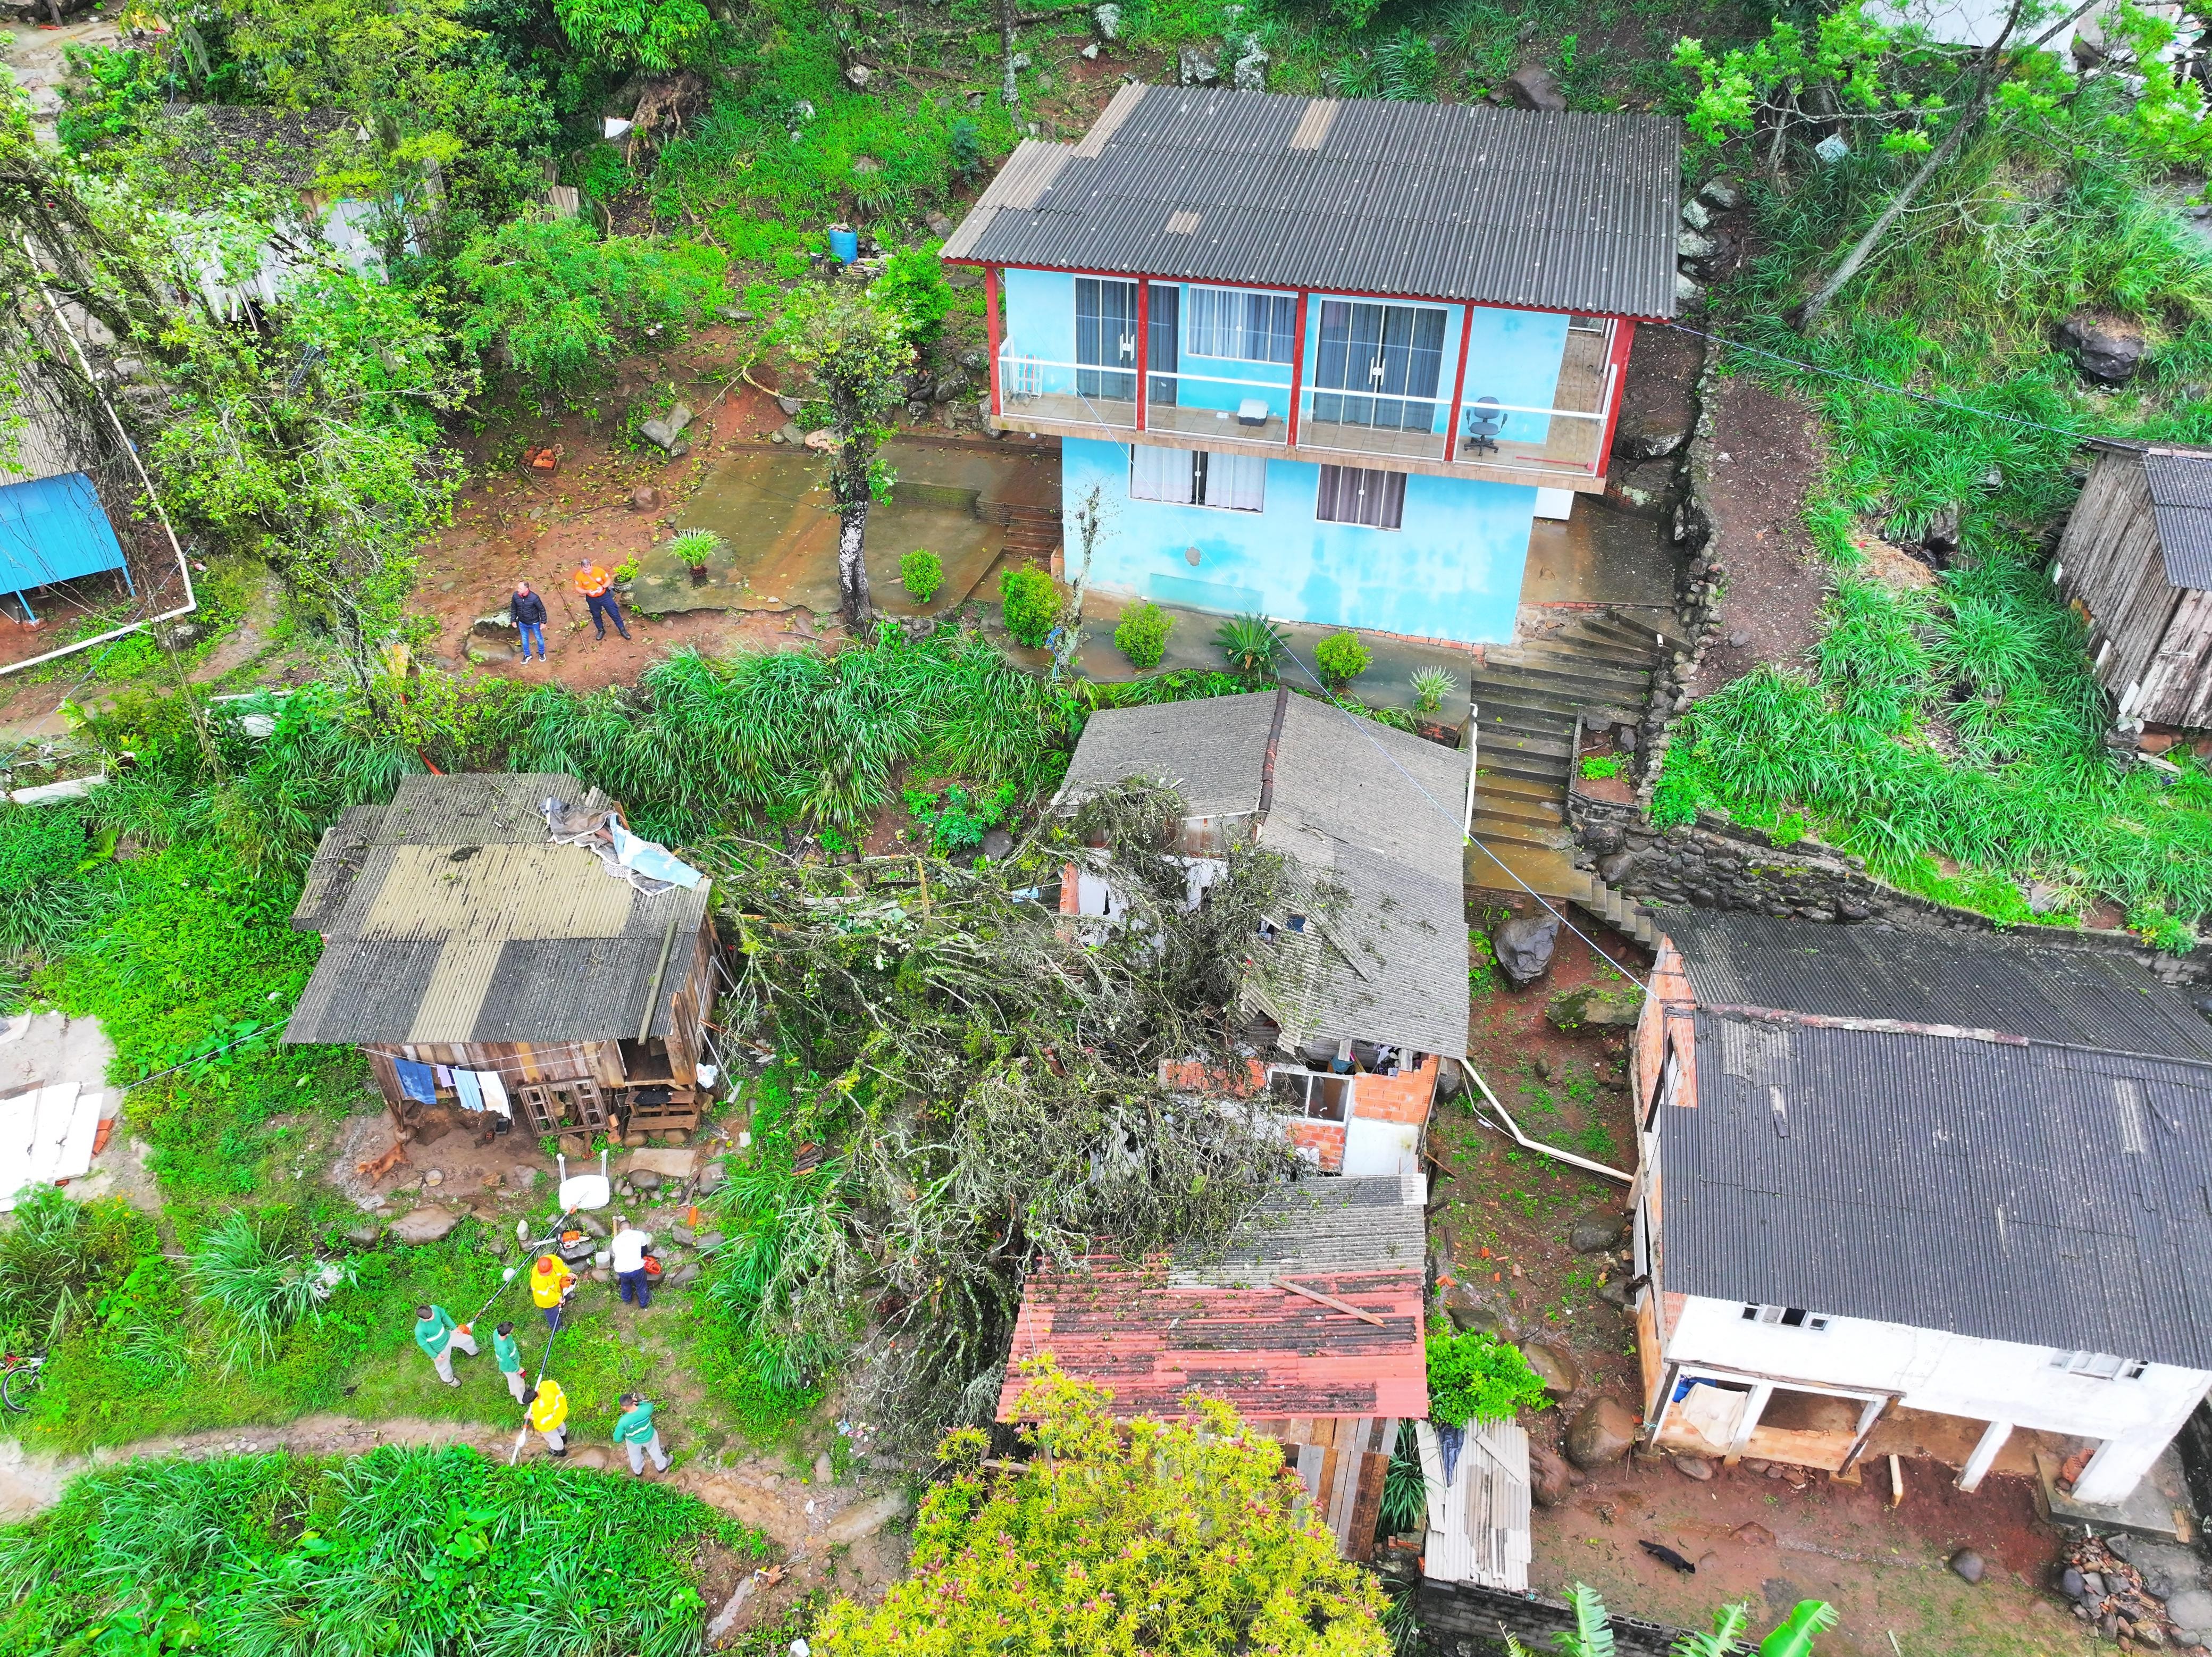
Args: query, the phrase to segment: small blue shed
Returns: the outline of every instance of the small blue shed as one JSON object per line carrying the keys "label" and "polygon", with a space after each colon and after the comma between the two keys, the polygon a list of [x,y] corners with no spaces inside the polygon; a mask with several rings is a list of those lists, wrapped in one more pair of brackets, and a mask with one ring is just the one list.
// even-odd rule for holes
{"label": "small blue shed", "polygon": [[13,593],[27,620],[37,621],[27,595],[33,589],[107,570],[122,570],[126,587],[134,592],[125,554],[88,476],[80,470],[0,486],[0,593]]}

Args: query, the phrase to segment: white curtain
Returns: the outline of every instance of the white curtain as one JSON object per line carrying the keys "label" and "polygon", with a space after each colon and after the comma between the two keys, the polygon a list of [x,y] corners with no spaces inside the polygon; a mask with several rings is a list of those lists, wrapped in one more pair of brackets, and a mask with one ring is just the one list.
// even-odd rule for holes
{"label": "white curtain", "polygon": [[1206,456],[1205,504],[1211,507],[1255,512],[1264,510],[1266,462],[1263,457],[1210,453]]}
{"label": "white curtain", "polygon": [[1193,286],[1189,290],[1188,350],[1193,355],[1243,361],[1289,364],[1292,361],[1296,308],[1291,297]]}
{"label": "white curtain", "polygon": [[1192,452],[1139,444],[1132,447],[1131,498],[1177,504],[1194,503],[1195,470]]}

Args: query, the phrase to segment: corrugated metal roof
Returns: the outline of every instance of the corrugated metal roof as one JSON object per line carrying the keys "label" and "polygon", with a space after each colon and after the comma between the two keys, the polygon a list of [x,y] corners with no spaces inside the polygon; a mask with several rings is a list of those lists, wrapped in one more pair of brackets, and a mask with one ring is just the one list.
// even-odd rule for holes
{"label": "corrugated metal roof", "polygon": [[2212,1369],[2212,1069],[2153,1058],[2090,1053],[2047,1044],[1804,1025],[1764,1025],[1701,1009],[1695,1016],[1698,1079],[1695,1108],[1663,1110],[1658,1122],[1664,1208],[1665,1285],[1668,1290],[1953,1332],[1962,1335]]}
{"label": "corrugated metal roof", "polygon": [[[945,245],[945,257],[1017,266],[1121,271],[1175,279],[1392,294],[1635,317],[1670,318],[1674,313],[1680,126],[1669,117],[1355,100],[1328,104],[1333,119],[1311,118],[1323,101],[1218,88],[1126,88],[1109,107],[1113,130],[1071,147],[1024,143],[1002,173]],[[1170,217],[1194,210],[1202,222],[1196,234],[1170,232]]]}
{"label": "corrugated metal roof", "polygon": [[[1065,1374],[1112,1388],[1116,1415],[1179,1415],[1191,1390],[1226,1399],[1249,1419],[1326,1416],[1426,1416],[1426,1382],[1422,1312],[1424,1248],[1421,1206],[1398,1179],[1316,1179],[1278,1188],[1237,1229],[1218,1256],[1133,1262],[1095,1256],[1082,1271],[1044,1270],[1030,1280],[1017,1324],[998,1415],[1012,1420],[1022,1387],[1018,1361],[1049,1350]],[[1382,1318],[1381,1327],[1279,1285],[1291,1281]]]}
{"label": "corrugated metal roof", "polygon": [[388,805],[354,807],[325,834],[292,920],[295,927],[323,933],[325,950],[285,1030],[286,1041],[346,1043],[544,1042],[635,1038],[672,921],[675,933],[651,1029],[663,1036],[671,1029],[671,997],[690,969],[690,942],[708,913],[709,884],[647,895],[611,875],[590,849],[551,844],[539,804],[548,797],[604,810],[606,797],[561,774],[474,774],[406,778]]}
{"label": "corrugated metal roof", "polygon": [[1957,932],[1935,934],[1814,924],[1719,910],[1680,909],[1663,912],[1656,923],[1680,951],[1696,998],[1703,1005],[1757,1006],[1832,1017],[1872,1019],[1990,1030],[2055,1042],[2212,1063],[2212,1028],[2182,994],[2124,956],[2083,949],[2057,948],[1997,935]]}
{"label": "corrugated metal roof", "polygon": [[2150,495],[2167,578],[2172,586],[2212,590],[2212,454],[2154,448],[2142,453],[2142,465]]}
{"label": "corrugated metal roof", "polygon": [[[1304,932],[1279,932],[1257,998],[1291,1045],[1352,1038],[1460,1058],[1466,1054],[1468,944],[1461,875],[1468,755],[1290,693],[1275,752],[1269,814],[1258,841],[1289,858],[1297,879],[1287,901],[1306,905],[1311,923]],[[1190,815],[1248,818],[1258,811],[1279,693],[1264,693],[1098,713],[1087,722],[1060,793],[1066,802],[1133,776],[1151,776],[1176,786]],[[1324,886],[1346,894],[1325,915]]]}

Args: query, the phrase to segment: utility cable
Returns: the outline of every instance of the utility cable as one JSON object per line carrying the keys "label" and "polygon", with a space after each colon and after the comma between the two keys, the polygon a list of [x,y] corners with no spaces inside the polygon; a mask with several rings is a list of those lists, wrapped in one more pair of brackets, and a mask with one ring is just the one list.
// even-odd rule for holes
{"label": "utility cable", "polygon": [[1659,325],[1732,349],[1747,353],[1810,373],[1820,374],[1957,412],[1997,421],[2064,438],[2073,444],[2086,440],[2083,434],[2051,426],[2045,423],[1986,409],[1894,385],[1838,369],[1804,361],[1771,350],[1705,331],[1678,322],[1668,321]]}

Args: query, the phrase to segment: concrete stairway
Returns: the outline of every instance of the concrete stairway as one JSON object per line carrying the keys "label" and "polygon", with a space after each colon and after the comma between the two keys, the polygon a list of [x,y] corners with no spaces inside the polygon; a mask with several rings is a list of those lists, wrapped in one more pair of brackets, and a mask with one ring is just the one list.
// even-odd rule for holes
{"label": "concrete stairway", "polygon": [[1057,508],[1009,502],[998,505],[1007,529],[1002,547],[1009,564],[1026,562],[1049,568],[1053,553],[1060,546],[1063,523]]}
{"label": "concrete stairway", "polygon": [[1468,852],[1466,877],[1471,884],[1511,889],[1515,876],[1543,896],[1571,900],[1645,942],[1650,923],[1626,909],[1620,896],[1574,865],[1565,807],[1577,715],[1602,723],[1640,718],[1662,649],[1674,648],[1674,619],[1668,616],[1663,635],[1642,619],[1626,620],[1610,611],[1578,612],[1559,630],[1525,643],[1488,649],[1471,685],[1478,736],[1478,771],[1473,829],[1477,846]]}

